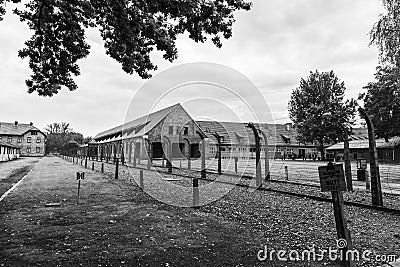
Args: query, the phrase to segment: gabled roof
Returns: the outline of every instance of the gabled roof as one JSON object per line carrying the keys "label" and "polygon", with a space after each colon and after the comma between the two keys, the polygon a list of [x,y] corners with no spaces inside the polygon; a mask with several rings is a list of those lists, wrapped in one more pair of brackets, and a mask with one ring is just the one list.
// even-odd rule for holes
{"label": "gabled roof", "polygon": [[170,113],[177,107],[183,108],[179,103],[174,105],[155,112],[141,117],[131,121],[108,130],[98,134],[93,138],[97,141],[103,138],[108,136],[112,137],[113,136],[117,139],[122,139],[122,137],[118,138],[119,135],[125,138],[129,138],[141,136],[145,135]]}
{"label": "gabled roof", "polygon": [[[400,145],[400,137],[396,137],[389,139],[388,143],[383,139],[376,139],[376,147],[379,148],[392,148]],[[360,140],[353,140],[349,142],[349,145],[350,149],[369,149],[369,140],[367,139],[364,139]],[[343,150],[344,148],[344,144],[345,143],[341,142],[327,148],[327,150]]]}
{"label": "gabled roof", "polygon": [[41,130],[32,125],[28,124],[18,123],[16,126],[15,123],[0,122],[0,135],[18,135],[18,136],[22,135],[27,132],[31,130],[37,131],[42,133],[43,134],[44,134]]}

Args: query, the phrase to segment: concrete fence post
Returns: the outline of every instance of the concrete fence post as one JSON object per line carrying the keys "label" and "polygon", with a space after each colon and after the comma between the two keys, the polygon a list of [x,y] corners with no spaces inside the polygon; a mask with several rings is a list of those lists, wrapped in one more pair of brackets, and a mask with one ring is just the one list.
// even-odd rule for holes
{"label": "concrete fence post", "polygon": [[140,170],[139,177],[139,187],[143,190],[144,190],[144,186],[143,175],[143,170]]}
{"label": "concrete fence post", "polygon": [[235,168],[235,172],[237,175],[238,171],[238,158],[236,157],[234,158]]}
{"label": "concrete fence post", "polygon": [[285,166],[285,176],[286,180],[289,180],[289,177],[288,168],[289,167]]}
{"label": "concrete fence post", "polygon": [[119,158],[115,158],[115,179],[118,179],[118,175],[119,163]]}
{"label": "concrete fence post", "polygon": [[199,193],[198,182],[198,178],[194,178],[193,181],[193,208],[199,208]]}

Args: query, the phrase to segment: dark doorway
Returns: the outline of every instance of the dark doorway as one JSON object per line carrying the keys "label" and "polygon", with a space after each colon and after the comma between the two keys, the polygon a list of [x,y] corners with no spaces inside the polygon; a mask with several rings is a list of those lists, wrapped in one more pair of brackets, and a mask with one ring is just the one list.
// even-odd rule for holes
{"label": "dark doorway", "polygon": [[158,158],[163,158],[163,150],[162,143],[160,142],[156,142],[152,143],[152,145],[153,150],[152,153],[153,158],[157,159]]}
{"label": "dark doorway", "polygon": [[191,158],[193,159],[200,158],[201,156],[199,144],[191,144],[191,149],[190,154],[191,152]]}
{"label": "dark doorway", "polygon": [[306,157],[306,153],[305,149],[299,149],[299,153],[298,157],[301,158],[305,158]]}

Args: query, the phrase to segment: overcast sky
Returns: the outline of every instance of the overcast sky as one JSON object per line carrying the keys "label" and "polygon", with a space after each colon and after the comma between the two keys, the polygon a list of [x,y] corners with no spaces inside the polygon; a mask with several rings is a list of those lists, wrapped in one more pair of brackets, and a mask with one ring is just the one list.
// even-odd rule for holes
{"label": "overcast sky", "polygon": [[[376,47],[368,47],[369,38],[368,33],[382,11],[380,0],[254,0],[251,12],[237,12],[232,39],[224,40],[222,49],[218,49],[210,42],[198,45],[184,35],[178,40],[179,58],[172,63],[163,61],[159,53],[152,55],[159,69],[154,75],[179,64],[198,62],[208,62],[226,65],[248,77],[255,84],[265,97],[276,123],[288,122],[287,104],[292,90],[297,87],[301,78],[306,78],[310,71],[334,71],[347,87],[347,97],[356,98],[366,84],[372,80],[379,59]],[[28,94],[24,81],[29,77],[28,62],[17,57],[17,51],[23,47],[24,43],[31,36],[25,25],[16,16],[9,12],[0,24],[0,79],[1,83],[0,114],[0,121],[12,122],[16,120],[22,122],[32,122],[42,130],[48,123],[65,121],[70,123],[75,130],[87,136],[93,136],[124,121],[126,111],[132,98],[140,87],[146,82],[135,75],[125,74],[118,63],[107,57],[98,33],[93,30],[88,32],[91,53],[88,58],[80,61],[81,75],[75,79],[79,87],[77,91],[62,90],[59,94],[51,98]],[[193,117],[200,118],[207,117],[205,110],[209,113],[213,112],[213,119],[225,120],[230,118],[224,110],[210,104],[203,110],[200,105],[190,105],[194,90],[180,91],[179,100],[188,103],[183,105]],[[177,99],[170,97],[160,102],[160,107],[176,104]],[[148,90],[148,100],[152,102],[155,96]],[[213,90],[208,90],[209,97],[213,97]]]}

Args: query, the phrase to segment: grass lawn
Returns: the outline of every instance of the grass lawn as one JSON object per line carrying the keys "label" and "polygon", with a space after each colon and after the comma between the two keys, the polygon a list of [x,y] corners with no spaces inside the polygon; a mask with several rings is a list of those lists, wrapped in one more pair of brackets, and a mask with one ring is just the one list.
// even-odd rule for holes
{"label": "grass lawn", "polygon": [[[257,258],[257,252],[267,244],[269,248],[301,250],[313,245],[322,249],[337,245],[332,208],[330,204],[273,193],[252,192],[242,188],[235,188],[223,198],[197,209],[177,207],[161,203],[140,190],[134,182],[130,182],[127,171],[117,182],[108,176],[87,170],[85,179],[82,183],[80,204],[77,206],[77,189],[76,172],[83,168],[55,157],[46,157],[41,160],[28,175],[21,185],[0,203],[0,266],[24,266],[31,265],[62,266],[246,266],[336,266],[326,258],[321,262],[283,262],[276,259],[260,262]],[[364,209],[345,207],[349,226],[352,233],[354,246],[359,250],[370,249],[376,254],[400,254],[400,220],[399,216]],[[359,262],[358,266],[379,266],[378,262]],[[154,173],[145,172],[145,180],[157,179]],[[46,207],[47,203],[60,203],[59,207]]]}

